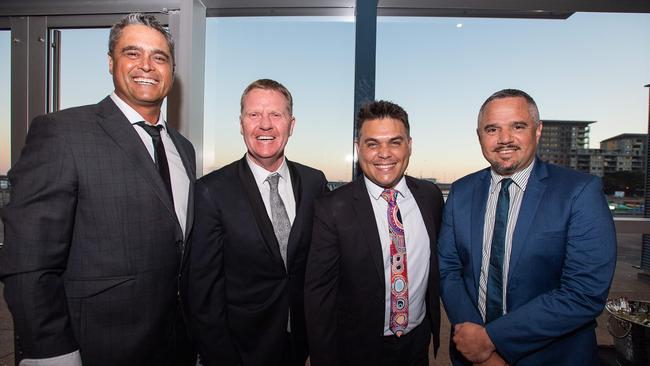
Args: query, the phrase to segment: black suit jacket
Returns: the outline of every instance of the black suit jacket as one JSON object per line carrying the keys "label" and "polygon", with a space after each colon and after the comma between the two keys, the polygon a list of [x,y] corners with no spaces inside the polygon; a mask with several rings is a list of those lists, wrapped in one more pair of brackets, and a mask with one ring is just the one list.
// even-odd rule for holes
{"label": "black suit jacket", "polygon": [[[79,348],[84,365],[168,365],[174,351],[174,316],[177,305],[178,277],[185,238],[162,180],[140,136],[109,97],[97,104],[70,109],[34,118],[21,157],[8,174],[12,185],[11,201],[2,211],[5,228],[5,246],[0,252],[0,277],[5,285],[5,297],[14,318],[16,358],[45,358],[65,354]],[[195,155],[192,144],[175,131],[168,129],[181,157],[192,187],[195,176]],[[187,228],[192,224],[192,189],[190,189]]]}
{"label": "black suit jacket", "polygon": [[307,358],[307,345],[304,321],[303,294],[306,259],[311,239],[314,199],[328,190],[323,172],[287,160],[296,204],[296,214],[288,241],[287,270],[283,262],[273,228],[252,173],[245,157],[197,180],[196,188],[196,221],[191,240],[187,278],[187,304],[192,332],[204,365],[279,365],[287,328],[289,309],[291,309],[291,333],[296,349]]}
{"label": "black suit jacket", "polygon": [[[359,179],[332,192],[316,202],[312,246],[309,254],[305,284],[305,308],[312,366],[361,365],[378,365],[381,353],[385,306],[385,286],[383,258],[378,230],[369,196],[363,179]],[[430,323],[435,352],[439,345],[440,306],[439,301],[439,279],[436,242],[440,226],[443,203],[442,194],[435,184],[406,176],[406,182],[417,203],[425,224],[430,241],[431,256],[426,301],[427,318]]]}

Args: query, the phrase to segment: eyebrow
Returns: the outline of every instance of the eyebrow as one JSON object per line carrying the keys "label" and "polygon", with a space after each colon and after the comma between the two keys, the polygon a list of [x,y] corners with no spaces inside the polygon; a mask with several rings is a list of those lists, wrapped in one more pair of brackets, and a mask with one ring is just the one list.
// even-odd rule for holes
{"label": "eyebrow", "polygon": [[136,50],[137,51],[142,51],[144,50],[140,47],[129,45],[126,46],[121,49],[121,51],[122,53],[128,51]]}
{"label": "eyebrow", "polygon": [[[513,121],[506,123],[506,126],[511,125],[509,126],[516,125],[522,125],[520,124],[530,125],[531,123],[527,121],[523,120],[515,120],[517,121]],[[501,127],[496,123],[486,123],[488,124],[484,125],[482,129],[486,129],[490,127],[499,128]]]}
{"label": "eyebrow", "polygon": [[[394,136],[386,139],[382,139],[382,140],[386,140],[390,142],[399,141],[403,141],[406,139],[402,136]],[[373,142],[379,142],[379,139],[374,137],[368,137],[363,140],[364,143]]]}
{"label": "eyebrow", "polygon": [[[132,45],[128,45],[124,47],[121,50],[122,53],[129,51],[133,51],[133,50],[142,52],[146,51],[141,47],[140,47]],[[161,49],[157,48],[151,51],[152,54],[161,54],[168,58],[171,56],[165,51]]]}

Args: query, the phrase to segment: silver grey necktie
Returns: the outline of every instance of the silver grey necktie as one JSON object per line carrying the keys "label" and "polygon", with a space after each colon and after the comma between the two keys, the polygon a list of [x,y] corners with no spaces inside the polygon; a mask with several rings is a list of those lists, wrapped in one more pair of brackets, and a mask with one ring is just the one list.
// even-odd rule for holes
{"label": "silver grey necktie", "polygon": [[269,183],[270,191],[271,219],[275,235],[278,241],[281,255],[286,268],[287,256],[287,251],[288,241],[291,229],[291,224],[284,204],[278,192],[278,184],[280,176],[278,173],[273,173],[268,176],[266,180]]}

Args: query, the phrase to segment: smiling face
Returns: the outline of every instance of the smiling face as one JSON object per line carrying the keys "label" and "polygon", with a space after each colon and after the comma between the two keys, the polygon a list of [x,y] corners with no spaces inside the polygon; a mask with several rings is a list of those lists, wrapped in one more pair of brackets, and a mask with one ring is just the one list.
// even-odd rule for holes
{"label": "smiling face", "polygon": [[169,92],[173,83],[173,68],[170,50],[165,37],[157,30],[147,26],[138,24],[126,26],[117,41],[112,55],[109,55],[109,71],[112,75],[116,94],[145,118],[149,122],[156,123],[162,102]]}
{"label": "smiling face", "polygon": [[526,168],[534,160],[537,144],[541,136],[542,124],[535,125],[527,101],[522,97],[507,97],[493,100],[486,105],[479,122],[477,132],[483,155],[490,164],[493,170],[499,174],[508,176]]}
{"label": "smiling face", "polygon": [[392,188],[399,182],[407,168],[411,151],[411,139],[408,135],[405,125],[402,121],[388,117],[379,119],[368,120],[363,123],[359,132],[358,142],[355,144],[360,166],[365,176],[378,186],[385,188]]}
{"label": "smiling face", "polygon": [[284,95],[277,90],[256,88],[249,91],[243,98],[243,106],[240,118],[241,130],[248,152],[249,157],[258,165],[269,171],[275,171],[281,165],[284,158],[284,150],[295,124],[295,118],[290,114],[288,101]]}

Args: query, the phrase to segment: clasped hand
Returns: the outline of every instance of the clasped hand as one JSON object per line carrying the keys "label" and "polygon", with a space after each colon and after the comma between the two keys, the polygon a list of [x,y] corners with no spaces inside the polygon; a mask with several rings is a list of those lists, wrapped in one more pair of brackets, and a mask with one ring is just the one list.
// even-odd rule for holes
{"label": "clasped hand", "polygon": [[496,349],[484,327],[474,323],[466,322],[455,325],[454,330],[453,342],[454,342],[458,351],[469,361],[476,365],[486,366],[491,365],[508,365],[496,351]]}

